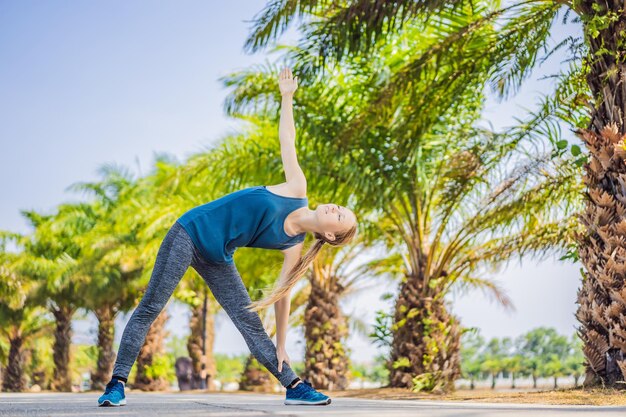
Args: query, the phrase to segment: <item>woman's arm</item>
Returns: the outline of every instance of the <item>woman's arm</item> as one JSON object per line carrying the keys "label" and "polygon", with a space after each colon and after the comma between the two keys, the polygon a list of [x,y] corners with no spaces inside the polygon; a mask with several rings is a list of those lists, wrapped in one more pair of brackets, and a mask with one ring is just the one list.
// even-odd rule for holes
{"label": "woman's arm", "polygon": [[297,88],[297,80],[293,78],[289,68],[285,68],[281,73],[279,79],[279,88],[282,96],[279,129],[279,137],[281,149],[281,155],[287,183],[294,186],[293,189],[303,187],[306,191],[306,179],[297,159],[295,141],[296,134],[293,113],[293,97],[294,93]]}
{"label": "woman's arm", "polygon": [[[289,359],[286,353],[286,336],[288,325],[291,301],[290,290],[285,295],[274,304],[276,323],[276,345],[278,360],[278,370],[282,371],[282,357],[289,364]],[[284,280],[286,280],[289,272],[295,265],[299,261],[303,244],[300,243],[282,251],[284,255],[284,260],[278,285]]]}

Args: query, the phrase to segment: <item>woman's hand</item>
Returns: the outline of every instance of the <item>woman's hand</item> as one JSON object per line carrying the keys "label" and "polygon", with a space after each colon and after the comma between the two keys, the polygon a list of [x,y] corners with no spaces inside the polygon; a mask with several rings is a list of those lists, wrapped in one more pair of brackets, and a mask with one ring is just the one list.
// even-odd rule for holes
{"label": "woman's hand", "polygon": [[281,372],[282,370],[282,365],[283,361],[288,364],[290,364],[290,360],[284,347],[277,347],[276,352],[278,360],[278,371]]}
{"label": "woman's hand", "polygon": [[290,69],[286,66],[279,75],[279,87],[280,91],[283,96],[287,94],[292,96],[297,88],[297,76],[293,77]]}

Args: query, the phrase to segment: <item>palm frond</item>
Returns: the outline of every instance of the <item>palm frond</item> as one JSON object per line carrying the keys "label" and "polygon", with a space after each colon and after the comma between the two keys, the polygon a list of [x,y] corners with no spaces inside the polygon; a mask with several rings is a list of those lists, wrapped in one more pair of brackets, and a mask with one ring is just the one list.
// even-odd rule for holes
{"label": "palm frond", "polygon": [[[482,291],[484,295],[495,301],[506,310],[514,312],[515,308],[512,300],[498,284],[492,280],[466,275],[453,282],[456,290],[460,292],[465,292],[471,289],[478,289]],[[446,291],[443,293],[447,293],[447,289]]]}

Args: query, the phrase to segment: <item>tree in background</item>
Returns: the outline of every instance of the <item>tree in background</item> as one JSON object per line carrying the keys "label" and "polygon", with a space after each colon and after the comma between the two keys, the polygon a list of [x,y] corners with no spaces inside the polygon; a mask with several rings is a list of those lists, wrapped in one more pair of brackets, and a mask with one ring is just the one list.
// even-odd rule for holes
{"label": "tree in background", "polygon": [[482,371],[481,367],[483,360],[482,353],[482,349],[485,343],[484,339],[480,334],[477,328],[474,328],[465,330],[462,336],[460,353],[461,357],[461,369],[463,377],[470,380],[470,389],[475,389],[475,380],[479,378]]}
{"label": "tree in background", "polygon": [[16,263],[21,262],[20,257],[25,255],[6,252],[6,239],[9,234],[1,233],[0,238],[0,291],[3,301],[0,305],[0,333],[8,342],[7,366],[4,370],[2,377],[2,391],[20,392],[26,390],[25,355],[26,343],[50,329],[50,323],[45,314],[45,309],[42,305],[37,303],[38,299],[37,295],[38,287],[41,283],[17,272]]}
{"label": "tree in background", "polygon": [[208,289],[207,285],[194,270],[193,276],[184,278],[182,288],[177,289],[176,298],[188,304],[191,309],[189,322],[190,334],[187,340],[186,346],[188,354],[192,361],[192,374],[191,389],[203,389],[215,390],[215,379],[218,377],[213,349],[215,336],[215,315],[219,309],[219,305]]}
{"label": "tree in background", "polygon": [[[505,90],[519,82],[497,73],[500,60],[517,60],[524,29],[535,27],[532,19],[512,19],[496,32],[492,23],[504,11],[494,11],[492,4],[482,3],[442,9],[425,24],[415,17],[428,11],[419,8],[401,18],[401,37],[392,23],[385,28],[374,16],[395,15],[400,9],[374,9],[335,5],[317,16],[319,1],[304,6],[297,1],[292,7],[268,6],[258,19],[247,44],[255,50],[274,38],[298,11],[315,14],[316,23],[302,26],[305,35],[299,48],[292,48],[298,74],[312,84],[322,78],[331,91],[324,98],[342,108],[327,122],[319,122],[317,117],[302,122],[306,131],[322,124],[326,129],[311,137],[326,154],[344,156],[332,171],[338,187],[346,183],[357,192],[354,201],[361,207],[378,210],[376,219],[390,250],[401,253],[405,271],[394,314],[391,385],[434,391],[453,389],[453,382],[459,374],[459,321],[449,314],[443,298],[453,286],[477,286],[493,292],[504,303],[506,299],[492,282],[478,275],[478,263],[495,266],[519,254],[547,255],[550,250],[562,251],[573,244],[573,203],[579,199],[578,173],[573,160],[552,162],[549,155],[532,156],[526,144],[540,141],[554,109],[533,118],[531,122],[498,134],[473,127],[481,112],[483,85],[492,78],[501,78]],[[338,67],[330,69],[324,59],[340,54],[349,43],[355,53],[335,61]],[[357,27],[367,31],[370,23],[378,28],[366,39]],[[506,161],[518,161],[514,169],[507,168]],[[492,49],[485,49],[485,42],[500,44]],[[358,54],[358,49],[367,49],[367,59]],[[541,9],[549,15],[556,7]],[[315,115],[319,105],[306,112]],[[574,82],[567,78],[568,87]]]}
{"label": "tree in background", "polygon": [[496,338],[492,338],[486,346],[484,354],[484,360],[481,366],[481,370],[490,374],[491,376],[491,389],[495,389],[497,376],[505,371],[507,363],[506,360],[511,352],[511,348],[512,342],[510,338],[506,338],[500,339]]}
{"label": "tree in background", "polygon": [[[346,342],[349,332],[349,323],[339,304],[340,300],[345,298],[360,287],[376,273],[368,268],[377,262],[356,264],[357,256],[366,254],[363,235],[359,235],[347,247],[339,251],[332,248],[323,248],[314,261],[311,269],[307,274],[311,288],[303,314],[304,335],[306,344],[304,358],[305,369],[303,375],[317,388],[331,390],[342,390],[348,388],[350,363]],[[353,324],[360,320],[356,317],[349,317]]]}
{"label": "tree in background", "polygon": [[[537,388],[537,378],[546,375],[558,377],[562,373],[561,368],[558,362],[567,356],[569,349],[569,344],[566,337],[557,334],[556,330],[552,328],[539,327],[528,332],[518,338],[516,342],[519,352],[525,359],[523,363],[527,373],[533,378],[533,388]],[[546,368],[546,364],[552,360],[552,364]]]}
{"label": "tree in background", "polygon": [[100,182],[76,183],[71,188],[76,191],[81,191],[92,197],[91,201],[80,206],[82,210],[74,212],[76,222],[88,224],[87,230],[75,241],[81,246],[80,270],[83,277],[81,291],[84,295],[84,305],[86,309],[93,312],[98,322],[97,336],[98,356],[95,372],[91,376],[93,389],[102,389],[110,379],[116,355],[113,348],[115,320],[120,312],[128,311],[136,304],[142,284],[145,279],[145,250],[138,236],[142,226],[141,219],[146,211],[146,203],[138,186],[127,169],[113,165],[103,165],[99,171],[101,178]]}
{"label": "tree in background", "polygon": [[575,383],[575,387],[579,386],[579,378],[585,374],[585,358],[582,351],[582,342],[580,338],[575,334],[570,338],[570,343],[571,349],[569,354],[565,361],[566,374],[573,376]]}
{"label": "tree in background", "polygon": [[[493,3],[479,19],[458,26],[423,54],[420,50],[403,63],[390,84],[408,91],[417,82],[429,76],[425,63],[432,59],[439,65],[448,58],[455,61],[455,76],[440,76],[422,102],[425,107],[441,102],[442,91],[450,91],[460,83],[471,84],[465,77],[474,77],[481,62],[489,62],[491,87],[503,98],[518,89],[537,64],[565,45],[569,46],[570,69],[557,75],[557,89],[547,96],[544,108],[551,114],[548,118],[559,119],[573,126],[589,152],[585,156],[577,144],[570,147],[578,165],[585,163],[583,180],[588,192],[584,194],[586,206],[579,223],[585,230],[576,234],[576,242],[570,249],[570,258],[581,261],[585,267],[584,278],[578,295],[580,330],[587,367],[586,384],[619,387],[626,378],[626,327],[621,319],[626,308],[626,283],[623,272],[626,256],[623,243],[626,193],[626,149],[626,91],[622,88],[626,65],[626,45],[623,41],[626,20],[623,3],[616,1],[579,0],[575,1],[557,1]],[[455,26],[457,19],[441,20],[441,16],[480,6],[476,1],[442,0],[431,2],[398,1],[390,2],[356,2],[296,1],[272,2],[257,16],[253,32],[245,43],[249,50],[257,50],[282,33],[296,16],[313,16],[312,24],[304,26],[303,44],[312,45],[306,52],[308,62],[341,61],[343,57],[359,54],[371,57],[378,41],[389,38],[413,21],[426,18],[445,30]],[[583,38],[569,37],[548,48],[553,24],[560,10],[565,10],[562,21],[582,22]],[[556,145],[556,154],[568,149],[568,140],[558,138],[549,122],[542,134]],[[582,109],[586,106],[591,111],[584,116],[562,111],[562,103]],[[481,29],[496,25],[498,29],[487,36]],[[475,48],[470,46],[478,36],[481,40]],[[423,108],[416,106],[413,111],[420,114]],[[385,115],[384,111],[378,107],[377,114]],[[460,54],[455,53],[457,47],[463,48]]]}
{"label": "tree in background", "polygon": [[558,377],[569,376],[574,377],[576,387],[584,369],[580,339],[575,336],[569,341],[565,336],[559,335],[554,328],[539,327],[531,330],[517,337],[514,342],[509,338],[492,338],[487,344],[478,332],[469,331],[464,334],[462,353],[463,375],[470,380],[470,387],[474,386],[474,379],[481,379],[487,373],[491,378],[491,389],[495,388],[497,379],[499,375],[506,377],[510,374],[512,387],[516,389],[516,377],[522,375],[531,376],[533,381],[533,388],[537,389],[537,379],[543,377],[552,378],[554,388],[558,387]]}
{"label": "tree in background", "polygon": [[23,238],[23,255],[20,262],[15,266],[41,283],[37,295],[47,307],[53,316],[55,322],[54,343],[53,347],[54,371],[50,387],[56,391],[71,391],[72,385],[70,363],[70,352],[72,333],[72,318],[78,309],[84,306],[84,295],[80,290],[83,276],[80,272],[79,260],[82,256],[81,246],[77,243],[81,236],[94,226],[95,222],[83,214],[89,209],[83,204],[65,204],[59,206],[55,214],[47,216],[31,211],[22,212],[33,228],[33,232]]}

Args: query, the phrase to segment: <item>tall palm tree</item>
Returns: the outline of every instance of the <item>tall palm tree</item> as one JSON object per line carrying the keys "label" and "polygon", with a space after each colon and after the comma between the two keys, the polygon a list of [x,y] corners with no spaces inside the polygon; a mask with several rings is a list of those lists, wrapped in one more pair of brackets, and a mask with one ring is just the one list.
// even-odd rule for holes
{"label": "tall palm tree", "polygon": [[83,210],[75,213],[76,221],[82,221],[89,224],[89,228],[75,241],[81,246],[80,273],[84,276],[81,291],[84,295],[84,307],[93,312],[98,322],[98,357],[96,369],[92,376],[92,387],[103,388],[110,378],[115,358],[113,348],[115,320],[119,313],[130,309],[136,304],[145,276],[143,253],[144,249],[138,236],[139,228],[134,225],[135,219],[141,216],[146,204],[129,172],[122,167],[104,166],[99,170],[103,180],[99,182],[73,184],[72,189],[85,192],[93,197],[91,202],[82,206]]}
{"label": "tall palm tree", "polygon": [[19,265],[23,272],[42,282],[39,288],[39,297],[44,300],[55,321],[54,343],[53,348],[54,370],[51,386],[53,390],[70,392],[72,386],[70,364],[70,351],[72,332],[72,316],[83,304],[83,297],[80,291],[80,274],[78,270],[78,260],[81,256],[81,248],[77,243],[77,238],[93,226],[93,222],[77,213],[83,213],[84,208],[79,204],[65,204],[59,206],[56,214],[47,216],[31,211],[22,212],[34,228],[33,233],[23,238],[24,256]]}
{"label": "tall palm tree", "polygon": [[141,348],[136,361],[136,372],[132,387],[146,391],[159,391],[167,389],[169,384],[164,375],[159,375],[152,372],[151,368],[157,364],[157,358],[164,356],[164,341],[166,336],[165,325],[168,318],[168,314],[165,308],[157,317],[149,329],[144,343]]}
{"label": "tall palm tree", "polygon": [[[563,40],[556,47],[570,44],[576,68],[571,72],[584,76],[587,85],[565,99],[588,105],[591,117],[563,118],[577,128],[576,132],[588,149],[589,163],[585,164],[586,208],[580,219],[585,230],[577,236],[577,252],[571,255],[575,259],[579,256],[586,270],[578,298],[579,307],[577,312],[587,365],[586,384],[605,384],[616,386],[626,378],[626,332],[619,318],[626,307],[624,295],[625,281],[620,271],[621,259],[612,255],[621,250],[622,207],[625,191],[622,178],[626,169],[622,161],[624,157],[622,146],[626,129],[626,92],[620,87],[626,70],[623,58],[626,50],[621,34],[626,26],[626,18],[622,12],[623,4],[617,2],[546,0],[513,2],[505,7],[498,6],[480,20],[451,31],[449,36],[425,53],[416,53],[389,84],[390,88],[403,88],[416,80],[422,79],[428,60],[459,59],[458,69],[465,68],[458,78],[472,77],[476,62],[488,62],[492,86],[502,97],[518,88],[538,61],[545,57],[552,26],[559,10],[565,9],[564,21],[572,13],[577,16],[571,22],[582,22],[584,36],[582,40],[570,38]],[[287,0],[271,2],[257,18],[255,28],[245,45],[251,50],[259,49],[284,30],[296,15],[310,14],[316,17],[307,29],[304,43],[311,45],[322,62],[328,58],[341,59],[343,55],[364,54],[371,50],[379,40],[387,38],[414,20],[427,17],[438,25],[442,24],[440,16],[476,3],[457,0],[378,2],[354,1],[339,3],[322,0],[312,1]],[[496,19],[502,24],[495,36],[484,38],[481,46],[466,54],[457,54],[456,46],[461,46],[473,38],[481,26],[493,24]],[[443,77],[432,87],[435,94],[456,86],[457,77]],[[586,162],[586,155],[582,155],[576,162]],[[574,145],[571,152],[580,154],[578,147]],[[559,95],[557,88],[552,100]]]}
{"label": "tall palm tree", "polygon": [[214,353],[215,329],[215,316],[217,308],[217,304],[215,300],[206,293],[207,289],[204,289],[202,302],[194,306],[191,311],[190,328],[190,334],[187,343],[187,349],[192,361],[193,370],[192,373],[192,388],[199,388],[204,386],[209,390],[215,390],[215,381],[217,377],[217,368]]}
{"label": "tall palm tree", "polygon": [[[341,155],[332,172],[335,182],[359,191],[355,201],[360,205],[377,211],[381,232],[404,266],[405,277],[400,287],[394,314],[391,385],[427,389],[451,389],[459,371],[458,361],[459,335],[458,321],[447,312],[444,297],[457,286],[477,286],[490,291],[506,305],[508,300],[494,283],[479,274],[481,266],[498,265],[513,256],[529,253],[544,254],[550,249],[564,250],[572,241],[571,201],[576,201],[580,189],[572,161],[551,163],[549,156],[528,157],[527,143],[537,146],[538,132],[550,123],[550,102],[527,123],[501,134],[473,127],[481,114],[483,83],[490,78],[493,60],[512,56],[512,50],[484,50],[485,42],[501,37],[487,22],[492,13],[486,4],[476,4],[474,9],[447,10],[434,17],[439,25],[414,22],[405,24],[401,33],[370,50],[367,59],[342,60],[340,70],[323,69],[331,74],[324,81],[331,93],[313,100],[305,98],[305,103],[316,102],[315,109],[335,103],[348,103],[325,124],[323,131],[310,136],[325,152],[318,155],[318,160],[326,155]],[[309,47],[298,51],[304,62],[298,64],[304,72],[316,64]],[[562,78],[563,90],[568,91],[576,77],[569,73]],[[531,23],[517,19],[518,28],[504,27],[508,35]],[[317,118],[303,123],[305,127],[320,127]],[[474,36],[460,41],[465,30]],[[349,99],[359,92],[359,101]],[[562,214],[554,209],[562,206]]]}
{"label": "tall palm tree", "polygon": [[24,367],[24,360],[26,343],[31,339],[41,334],[50,328],[50,323],[45,314],[45,308],[38,301],[37,292],[40,282],[20,273],[20,268],[15,265],[22,255],[6,252],[4,242],[4,237],[0,236],[2,241],[0,245],[0,291],[3,301],[0,305],[0,334],[8,340],[9,348],[7,356],[7,366],[2,375],[2,390],[7,391],[20,392],[26,390],[26,377]]}
{"label": "tall palm tree", "polygon": [[[277,278],[281,267],[282,257],[279,253],[266,251],[253,248],[239,248],[234,256],[235,261],[253,301],[263,297],[263,290],[267,290]],[[259,361],[250,354],[245,362],[239,384],[240,390],[259,392],[274,392],[276,384],[276,380],[268,370],[258,362]],[[306,302],[309,292],[308,286],[299,285],[291,294],[290,313],[288,328],[294,328],[301,324],[299,318],[303,306]],[[270,308],[259,311],[259,315],[270,338],[275,335],[276,329],[274,310]]]}
{"label": "tall palm tree", "polygon": [[349,366],[349,358],[346,342],[351,328],[365,327],[360,318],[347,316],[341,309],[340,302],[357,291],[364,288],[365,283],[373,278],[392,277],[393,275],[389,269],[380,267],[384,260],[376,259],[366,262],[361,261],[367,253],[366,234],[362,233],[346,247],[338,251],[327,248],[320,252],[307,276],[311,287],[306,306],[303,313],[303,320],[305,332],[305,341],[304,376],[320,389],[339,390],[348,388]]}

